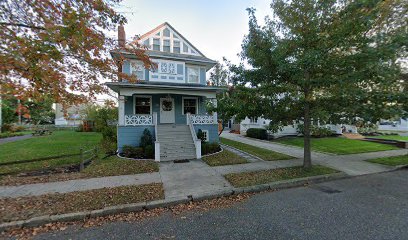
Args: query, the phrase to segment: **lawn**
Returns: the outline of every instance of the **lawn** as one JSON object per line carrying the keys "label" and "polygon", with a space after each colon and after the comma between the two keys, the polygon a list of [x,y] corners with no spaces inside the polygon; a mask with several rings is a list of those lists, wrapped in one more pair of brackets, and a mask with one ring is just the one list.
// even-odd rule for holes
{"label": "lawn", "polygon": [[6,222],[31,218],[39,216],[48,215],[61,214],[81,211],[101,209],[105,207],[117,205],[164,199],[164,191],[161,183],[153,183],[154,184],[124,186],[111,188],[106,188],[84,191],[67,193],[61,194],[57,193],[38,196],[33,196],[14,198],[0,198],[0,204],[2,207],[2,211],[0,211],[0,222]]}
{"label": "lawn", "polygon": [[[98,145],[101,139],[101,134],[93,132],[58,131],[56,131],[51,135],[32,138],[8,143],[0,144],[0,163],[15,161],[20,161],[46,157],[70,154],[75,154],[79,153],[81,147],[85,150],[89,149]],[[0,174],[10,172],[23,172],[48,167],[67,165],[79,162],[79,156],[74,156],[70,157],[67,157],[31,163],[2,166],[0,170]]]}
{"label": "lawn", "polygon": [[246,163],[248,162],[246,159],[230,151],[224,149],[222,152],[217,154],[206,157],[203,157],[203,161],[207,163],[208,165],[212,166],[216,166],[229,165]]}
{"label": "lawn", "polygon": [[367,160],[369,162],[381,164],[392,166],[405,165],[407,165],[408,163],[408,155],[404,155],[402,156],[395,156],[391,157],[379,158],[375,159]]}
{"label": "lawn", "polygon": [[280,153],[250,145],[224,138],[220,138],[221,142],[222,143],[238,149],[240,150],[256,156],[264,160],[268,161],[283,160],[294,159],[294,157]]}
{"label": "lawn", "polygon": [[299,178],[309,177],[313,176],[330,174],[338,172],[336,170],[318,165],[314,165],[311,169],[305,170],[302,166],[297,167],[281,168],[269,170],[265,170],[252,172],[240,173],[234,173],[228,174],[224,176],[234,187],[243,187],[268,183],[278,181]]}
{"label": "lawn", "polygon": [[[351,154],[360,153],[381,151],[398,149],[399,148],[389,145],[369,142],[358,140],[349,139],[338,137],[327,137],[325,138],[312,138],[311,141],[312,150],[331,153],[343,155],[346,154]],[[287,138],[274,140],[279,143],[301,147],[303,147],[303,138],[298,137],[294,138]]]}
{"label": "lawn", "polygon": [[155,172],[159,171],[159,166],[156,162],[148,160],[143,161],[139,160],[134,160],[122,159],[115,156],[112,156],[107,158],[94,160],[87,168],[80,172],[65,173],[61,173],[37,176],[29,176],[25,177],[17,176],[5,176],[2,178],[0,178],[0,185],[18,185],[49,182],[64,181],[68,180],[88,178],[109,176],[126,175]]}
{"label": "lawn", "polygon": [[371,136],[367,138],[371,138],[384,139],[390,140],[393,140],[408,141],[408,136],[392,135],[385,135],[381,136]]}

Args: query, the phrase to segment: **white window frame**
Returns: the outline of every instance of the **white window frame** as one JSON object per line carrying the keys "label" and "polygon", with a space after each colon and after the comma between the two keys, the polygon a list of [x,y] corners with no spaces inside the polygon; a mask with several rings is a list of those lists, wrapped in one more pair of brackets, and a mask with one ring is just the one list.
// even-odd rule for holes
{"label": "white window frame", "polygon": [[[194,66],[187,66],[187,82],[189,83],[200,84],[200,67],[196,66],[198,67]],[[199,81],[195,82],[190,81],[190,78],[189,69],[194,69],[198,71],[198,80]]]}
{"label": "white window frame", "polygon": [[136,111],[136,98],[150,98],[150,114],[148,115],[152,115],[152,104],[153,106],[152,100],[152,96],[146,95],[134,95],[133,98],[133,115],[147,115],[145,114],[137,114]]}
{"label": "white window frame", "polygon": [[138,79],[139,80],[146,80],[145,73],[145,68],[142,62],[140,61],[131,61],[129,62],[130,64],[130,75],[133,75],[133,71],[137,71],[139,69],[136,69],[134,65],[136,65],[136,66],[141,68],[142,74],[142,78]]}
{"label": "white window frame", "polygon": [[[155,82],[166,82],[181,83],[185,83],[186,79],[185,62],[174,61],[162,60],[158,60],[154,59],[153,62],[156,63],[158,68],[156,72],[149,71],[149,77],[150,81]],[[172,63],[175,65],[175,72],[176,74],[161,73],[161,65],[160,67],[161,62]],[[183,74],[177,74],[177,64],[181,64],[183,67]],[[158,78],[153,79],[152,76],[153,75],[158,75]],[[169,76],[173,76],[176,78],[174,79],[168,79]],[[161,79],[161,76],[167,76],[167,79]],[[184,79],[180,80],[177,80],[177,77],[181,77]]]}
{"label": "white window frame", "polygon": [[195,99],[196,101],[196,114],[199,114],[199,108],[198,97],[184,97],[183,95],[182,100],[182,115],[185,115],[184,108],[184,100],[187,99]]}
{"label": "white window frame", "polygon": [[205,141],[204,139],[205,142],[209,142],[209,130],[202,130],[203,133],[205,137]]}

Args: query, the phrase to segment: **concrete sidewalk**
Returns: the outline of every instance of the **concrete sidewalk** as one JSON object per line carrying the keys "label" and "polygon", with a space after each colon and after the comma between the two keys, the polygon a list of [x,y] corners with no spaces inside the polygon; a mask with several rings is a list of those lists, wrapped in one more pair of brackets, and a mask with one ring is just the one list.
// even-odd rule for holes
{"label": "concrete sidewalk", "polygon": [[[408,154],[408,149],[401,149],[399,150],[395,150],[375,152],[357,154],[341,155],[337,155],[328,153],[316,152],[312,152],[312,161],[315,163],[333,168],[352,176],[368,174],[388,171],[394,167],[370,163],[365,161],[366,160],[384,157],[396,156],[401,155]],[[303,160],[303,148],[254,139],[249,138],[236,134],[223,132],[221,136],[225,138],[258,147],[293,156]]]}

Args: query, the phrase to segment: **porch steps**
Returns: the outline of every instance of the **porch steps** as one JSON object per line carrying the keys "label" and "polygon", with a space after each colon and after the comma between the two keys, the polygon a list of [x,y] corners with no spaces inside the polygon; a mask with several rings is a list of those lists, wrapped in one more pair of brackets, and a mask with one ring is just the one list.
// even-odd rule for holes
{"label": "porch steps", "polygon": [[189,126],[185,125],[165,124],[157,125],[158,129],[157,134],[157,139],[160,143],[160,157],[161,161],[167,161],[189,159],[194,159],[196,154],[195,147],[191,134]]}

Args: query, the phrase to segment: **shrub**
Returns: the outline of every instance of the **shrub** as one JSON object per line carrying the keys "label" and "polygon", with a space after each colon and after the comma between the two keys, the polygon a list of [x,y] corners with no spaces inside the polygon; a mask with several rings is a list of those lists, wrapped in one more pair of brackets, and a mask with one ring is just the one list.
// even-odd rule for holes
{"label": "shrub", "polygon": [[25,126],[15,125],[13,130],[15,131],[13,132],[21,132],[25,130],[27,128],[23,127]]}
{"label": "shrub", "polygon": [[[314,125],[311,125],[310,128],[310,132],[312,137],[320,138],[323,137],[327,137],[333,135],[333,133],[330,129],[326,127],[322,127]],[[302,124],[298,124],[297,127],[297,132],[300,134],[304,135],[304,125]]]}
{"label": "shrub", "polygon": [[268,137],[267,130],[262,128],[251,128],[247,130],[246,135],[249,137],[259,139],[265,140]]}
{"label": "shrub", "polygon": [[140,148],[141,146],[144,150],[146,146],[153,145],[153,138],[150,131],[146,128],[147,129],[144,129],[141,139],[140,144]]}
{"label": "shrub", "polygon": [[206,142],[201,144],[201,154],[204,155],[215,153],[220,151],[221,149],[220,145],[217,142],[209,143]]}
{"label": "shrub", "polygon": [[197,132],[197,139],[200,139],[202,143],[205,143],[206,140],[203,132],[200,128]]}
{"label": "shrub", "polygon": [[154,146],[152,145],[148,145],[146,146],[145,146],[144,150],[144,154],[146,158],[153,159],[154,157],[155,152],[154,151]]}
{"label": "shrub", "polygon": [[6,123],[2,125],[1,128],[2,132],[14,132],[14,125],[12,124],[8,124]]}
{"label": "shrub", "polygon": [[116,127],[114,126],[107,126],[101,129],[102,136],[101,145],[103,151],[108,154],[112,154],[116,152],[117,148],[117,134]]}
{"label": "shrub", "polygon": [[136,147],[128,145],[124,145],[122,150],[122,154],[124,157],[140,159],[140,158],[144,158],[144,153],[143,148],[139,147]]}

